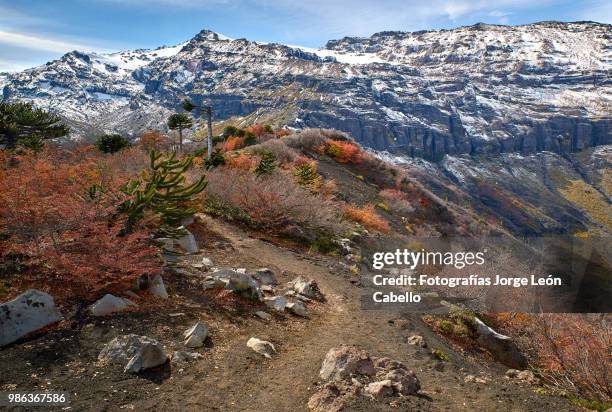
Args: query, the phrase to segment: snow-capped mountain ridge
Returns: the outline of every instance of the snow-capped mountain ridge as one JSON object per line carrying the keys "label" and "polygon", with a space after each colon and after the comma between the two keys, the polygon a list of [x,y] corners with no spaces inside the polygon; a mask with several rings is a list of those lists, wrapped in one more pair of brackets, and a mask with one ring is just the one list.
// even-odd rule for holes
{"label": "snow-capped mountain ridge", "polygon": [[81,135],[98,130],[116,131],[134,134],[145,128],[162,127],[168,114],[177,109],[185,96],[212,104],[216,121],[239,116],[244,123],[254,119],[298,127],[333,127],[349,132],[365,145],[377,149],[436,159],[445,154],[552,151],[560,153],[611,142],[610,121],[612,49],[611,25],[588,22],[570,23],[545,22],[523,26],[500,26],[481,24],[449,30],[411,32],[381,32],[367,38],[345,38],[328,42],[325,47],[317,49],[229,38],[208,30],[203,30],[186,43],[156,50],[138,50],[107,54],[72,52],[48,64],[0,78],[4,99],[27,100],[56,111],[67,118]]}

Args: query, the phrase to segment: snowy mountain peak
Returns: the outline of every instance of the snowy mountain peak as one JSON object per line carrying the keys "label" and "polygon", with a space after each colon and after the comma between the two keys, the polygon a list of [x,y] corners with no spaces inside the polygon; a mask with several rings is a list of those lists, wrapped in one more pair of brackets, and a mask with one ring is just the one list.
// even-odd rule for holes
{"label": "snowy mountain peak", "polygon": [[608,143],[612,140],[610,113],[612,98],[609,73],[612,66],[611,25],[586,22],[570,23],[544,22],[522,26],[504,26],[481,24],[449,30],[409,32],[381,32],[366,38],[345,38],[328,42],[326,47],[317,49],[228,38],[210,30],[203,30],[192,39],[180,45],[152,50],[136,50],[107,54],[72,52],[43,66],[0,77],[4,99],[30,101],[58,112],[68,120],[79,135],[95,134],[101,130],[135,134],[146,128],[163,128],[168,114],[180,108],[180,100],[188,96],[197,102],[205,100],[213,106],[216,121],[240,116],[242,122],[266,122],[301,127],[333,127],[349,132],[364,144],[376,149],[437,159],[446,154],[494,152],[574,151],[586,147]]}

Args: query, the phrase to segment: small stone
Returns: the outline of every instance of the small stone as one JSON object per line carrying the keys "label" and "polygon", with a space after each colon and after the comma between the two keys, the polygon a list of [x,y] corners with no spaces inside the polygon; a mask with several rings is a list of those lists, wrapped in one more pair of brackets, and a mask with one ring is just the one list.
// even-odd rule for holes
{"label": "small stone", "polygon": [[308,401],[308,408],[314,412],[339,412],[345,410],[345,403],[341,392],[335,383],[327,383],[313,394]]}
{"label": "small stone", "polygon": [[359,374],[371,376],[375,375],[375,368],[372,360],[366,351],[358,349],[352,346],[343,345],[339,347],[330,349],[324,359],[319,374],[322,379],[327,380],[343,379],[348,377],[353,374]]}
{"label": "small stone", "polygon": [[255,314],[256,316],[264,320],[268,321],[272,319],[272,315],[266,312],[262,311],[259,311],[255,312]]}
{"label": "small stone", "polygon": [[179,363],[188,362],[196,360],[203,358],[203,355],[199,353],[195,352],[175,351],[172,356],[172,362],[175,363]]}
{"label": "small stone", "polygon": [[324,301],[324,297],[315,281],[311,279],[307,280],[300,276],[287,284],[289,288],[302,295],[315,300]]}
{"label": "small stone", "polygon": [[117,337],[104,346],[98,357],[98,361],[110,363],[117,363],[125,365],[124,371],[134,373],[150,368],[164,364],[168,358],[164,348],[158,341],[148,337],[131,334]]}
{"label": "small stone", "polygon": [[365,389],[365,392],[371,395],[377,399],[380,399],[389,396],[393,396],[393,388],[391,380],[385,380],[383,381],[379,381],[368,384]]}
{"label": "small stone", "polygon": [[161,275],[157,274],[151,279],[150,284],[148,291],[153,295],[162,299],[168,299],[168,295]]}
{"label": "small stone", "polygon": [[408,344],[424,348],[428,346],[425,340],[422,336],[418,335],[411,335],[407,340]]}
{"label": "small stone", "polygon": [[306,307],[300,302],[291,302],[286,305],[286,308],[289,312],[302,317],[307,317],[308,315]]}
{"label": "small stone", "polygon": [[90,311],[93,316],[104,316],[113,313],[123,311],[130,306],[136,306],[132,301],[109,294],[107,294],[90,306]]}
{"label": "small stone", "polygon": [[268,268],[261,268],[254,271],[252,275],[260,284],[265,285],[277,285],[278,282],[272,270]]}
{"label": "small stone", "polygon": [[199,320],[194,326],[186,330],[184,334],[185,342],[185,346],[192,348],[197,348],[203,346],[204,341],[208,334],[208,329],[206,325]]}
{"label": "small stone", "polygon": [[262,355],[267,358],[271,358],[271,355],[276,352],[276,350],[273,344],[269,342],[258,339],[259,338],[251,337],[247,342],[247,347],[251,348],[254,351]]}
{"label": "small stone", "polygon": [[288,301],[286,297],[282,296],[275,296],[273,297],[268,297],[264,298],[264,300],[267,306],[279,312],[284,312],[288,304]]}
{"label": "small stone", "polygon": [[187,253],[196,253],[200,250],[193,234],[187,230],[183,225],[177,229],[180,231],[185,232],[185,234],[179,238],[175,240],[176,244],[184,251]]}
{"label": "small stone", "polygon": [[468,375],[464,378],[464,382],[469,383],[474,383],[487,384],[488,382],[486,379],[472,375]]}

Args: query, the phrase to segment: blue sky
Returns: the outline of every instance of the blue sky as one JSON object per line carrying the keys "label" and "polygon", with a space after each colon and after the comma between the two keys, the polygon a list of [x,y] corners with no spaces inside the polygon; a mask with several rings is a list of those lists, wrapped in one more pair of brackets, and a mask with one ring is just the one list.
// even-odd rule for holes
{"label": "blue sky", "polygon": [[565,21],[590,20],[607,23],[612,23],[612,0],[497,0],[493,1],[471,0],[186,0],[0,0],[0,71],[14,71],[42,64],[74,49],[101,51],[115,51],[134,48],[154,48],[161,45],[174,45],[189,39],[205,27],[232,37],[313,47],[323,46],[327,40],[350,36],[368,36],[378,31],[389,30],[412,31],[426,29],[450,28],[481,22],[504,24],[522,24],[545,20],[558,20]]}

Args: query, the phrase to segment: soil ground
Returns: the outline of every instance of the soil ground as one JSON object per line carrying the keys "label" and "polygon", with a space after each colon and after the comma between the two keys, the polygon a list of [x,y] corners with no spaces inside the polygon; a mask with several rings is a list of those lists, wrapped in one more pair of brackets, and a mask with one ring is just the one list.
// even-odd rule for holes
{"label": "soil ground", "polygon": [[[272,268],[282,284],[300,275],[316,280],[327,299],[326,303],[309,304],[310,318],[306,319],[276,314],[271,321],[262,321],[253,314],[264,307],[237,300],[230,295],[201,291],[197,276],[164,274],[164,279],[170,295],[169,301],[150,303],[144,298],[132,311],[95,319],[81,309],[67,315],[67,320],[57,326],[16,343],[0,351],[0,390],[34,391],[43,389],[68,392],[71,398],[69,410],[116,411],[122,410],[191,411],[303,411],[319,382],[318,373],[323,357],[330,348],[343,344],[355,345],[376,356],[385,356],[399,360],[415,371],[421,382],[422,391],[419,397],[393,398],[380,402],[365,398],[357,399],[346,408],[351,411],[404,410],[437,411],[562,411],[577,410],[566,399],[536,394],[530,386],[521,386],[506,379],[504,366],[458,353],[425,325],[417,314],[400,315],[381,311],[362,310],[359,302],[361,293],[354,276],[341,268],[338,257],[324,256],[282,246],[251,236],[239,227],[211,220],[194,232],[200,241],[201,255],[184,258],[198,260],[207,255],[219,267]],[[97,356],[103,345],[118,335],[132,333],[146,335],[160,340],[169,351],[184,350],[181,333],[199,318],[209,325],[210,337],[202,349],[203,359],[185,364],[167,364],[138,375],[125,374],[119,366],[97,365]],[[253,336],[273,342],[278,353],[268,360],[246,347],[246,341]],[[405,340],[414,333],[424,336],[428,344],[426,349],[408,345]],[[440,349],[451,358],[449,362],[441,362],[430,355],[431,349]],[[488,384],[463,382],[467,374],[487,377]]]}

